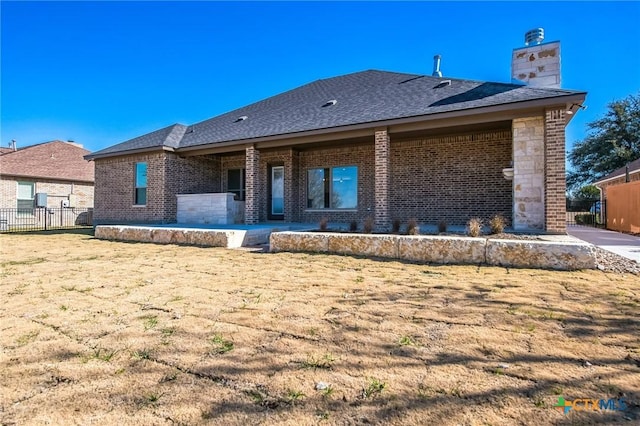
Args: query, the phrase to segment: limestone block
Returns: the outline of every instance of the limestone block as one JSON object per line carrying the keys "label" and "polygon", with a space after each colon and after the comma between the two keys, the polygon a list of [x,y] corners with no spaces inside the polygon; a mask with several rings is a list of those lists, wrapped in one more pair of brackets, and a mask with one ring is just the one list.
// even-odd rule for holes
{"label": "limestone block", "polygon": [[485,239],[481,238],[443,237],[436,236],[432,237],[418,236],[404,236],[397,237],[399,241],[398,252],[401,259],[431,263],[454,264],[475,264],[484,263],[485,259]]}
{"label": "limestone block", "polygon": [[374,256],[378,257],[393,258],[397,258],[397,237],[390,235],[347,234],[331,234],[329,238],[328,249],[330,253],[357,255]]}
{"label": "limestone block", "polygon": [[288,232],[273,232],[270,236],[270,251],[274,252],[283,251],[325,252],[329,250],[328,245],[330,233],[310,233]]}
{"label": "limestone block", "polygon": [[584,243],[535,241],[519,240],[488,240],[486,252],[487,261],[488,265],[515,267],[565,270],[592,269],[596,268],[594,246]]}

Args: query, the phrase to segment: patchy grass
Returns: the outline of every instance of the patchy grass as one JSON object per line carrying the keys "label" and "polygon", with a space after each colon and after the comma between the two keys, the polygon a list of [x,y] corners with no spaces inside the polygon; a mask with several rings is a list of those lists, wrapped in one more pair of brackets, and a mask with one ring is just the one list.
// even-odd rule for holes
{"label": "patchy grass", "polygon": [[[640,422],[640,284],[637,277],[593,271],[561,272],[469,266],[433,266],[341,256],[278,253],[270,254],[220,249],[99,241],[84,233],[0,235],[0,257],[0,267],[0,371],[4,384],[0,390],[0,424],[301,424],[634,424]],[[629,408],[623,412],[571,412],[566,415],[553,407],[560,398],[624,398]],[[316,392],[318,381],[329,385]]]}

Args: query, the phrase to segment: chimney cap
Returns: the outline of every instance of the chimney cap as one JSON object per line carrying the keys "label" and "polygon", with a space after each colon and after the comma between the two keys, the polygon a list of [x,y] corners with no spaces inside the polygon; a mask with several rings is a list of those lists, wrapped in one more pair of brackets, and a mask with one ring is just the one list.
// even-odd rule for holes
{"label": "chimney cap", "polygon": [[531,30],[530,30],[525,33],[525,45],[538,44],[540,44],[544,39],[544,29],[542,28],[536,28]]}

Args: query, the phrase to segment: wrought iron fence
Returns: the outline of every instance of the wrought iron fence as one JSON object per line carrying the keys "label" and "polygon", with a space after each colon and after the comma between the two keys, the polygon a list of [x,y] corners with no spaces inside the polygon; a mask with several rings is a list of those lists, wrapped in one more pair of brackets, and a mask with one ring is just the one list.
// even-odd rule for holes
{"label": "wrought iron fence", "polygon": [[26,209],[8,208],[2,208],[0,211],[0,233],[50,230],[57,229],[70,229],[83,228],[92,226],[93,208],[30,208]]}
{"label": "wrought iron fence", "polygon": [[571,200],[567,199],[566,209],[567,225],[578,225],[598,227],[604,227],[606,223],[606,214],[605,201],[577,200]]}

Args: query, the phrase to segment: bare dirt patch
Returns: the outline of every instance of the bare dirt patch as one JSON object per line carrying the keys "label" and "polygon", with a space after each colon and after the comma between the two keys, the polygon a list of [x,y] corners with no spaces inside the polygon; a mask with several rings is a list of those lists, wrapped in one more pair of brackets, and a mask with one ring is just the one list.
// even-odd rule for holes
{"label": "bare dirt patch", "polygon": [[[234,250],[101,241],[84,234],[0,235],[0,423],[5,424],[316,424],[623,424],[640,422],[640,284],[637,276],[591,271],[559,272],[466,266],[432,266],[340,256],[281,253],[273,254]],[[626,411],[562,412],[554,407],[559,398],[625,398]]]}

